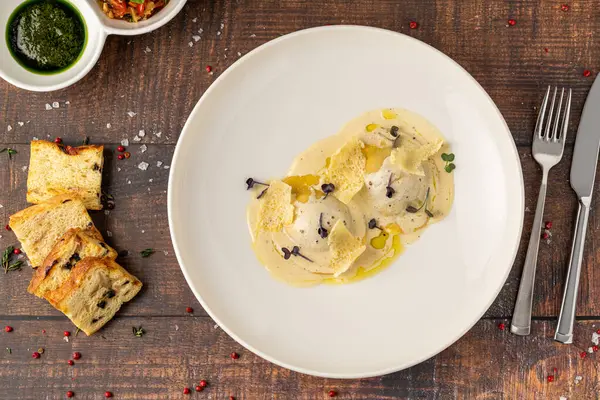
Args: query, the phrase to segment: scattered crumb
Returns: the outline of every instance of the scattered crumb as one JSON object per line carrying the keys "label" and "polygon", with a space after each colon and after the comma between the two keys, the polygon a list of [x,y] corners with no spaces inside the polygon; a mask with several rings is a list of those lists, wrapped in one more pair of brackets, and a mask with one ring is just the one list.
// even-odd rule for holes
{"label": "scattered crumb", "polygon": [[170,167],[169,165],[166,165],[162,168],[167,169],[171,168]]}
{"label": "scattered crumb", "polygon": [[46,103],[45,105],[45,109],[48,110],[52,110],[52,106],[50,104]]}
{"label": "scattered crumb", "polygon": [[218,324],[215,324],[214,327],[214,329],[218,329],[219,328]]}
{"label": "scattered crumb", "polygon": [[107,129],[110,129],[111,127],[111,123],[107,123],[106,126]]}
{"label": "scattered crumb", "polygon": [[141,233],[145,233],[145,230],[141,230]]}
{"label": "scattered crumb", "polygon": [[25,172],[27,170],[28,166],[26,165],[22,167],[22,171]]}
{"label": "scattered crumb", "polygon": [[138,114],[132,111],[128,111],[127,114],[128,116],[132,118],[133,117]]}
{"label": "scattered crumb", "polygon": [[147,187],[147,191],[151,191],[150,187]]}
{"label": "scattered crumb", "polygon": [[193,43],[191,40],[188,44],[189,47],[193,47]]}
{"label": "scattered crumb", "polygon": [[192,38],[195,42],[197,42],[202,38],[198,35],[193,35]]}
{"label": "scattered crumb", "polygon": [[251,38],[255,38],[256,36],[256,34],[251,34],[250,36]]}
{"label": "scattered crumb", "polygon": [[137,134],[136,136],[134,136],[133,140],[134,142],[138,142],[142,140],[141,139]]}
{"label": "scattered crumb", "polygon": [[169,252],[167,251],[163,251],[164,255],[167,256],[169,255]]}
{"label": "scattered crumb", "polygon": [[599,345],[600,343],[600,334],[596,333],[598,332],[593,332],[591,340],[594,345]]}
{"label": "scattered crumb", "polygon": [[128,139],[124,139],[120,142],[121,144],[121,145],[125,146],[129,146],[129,141]]}
{"label": "scattered crumb", "polygon": [[201,35],[203,32],[203,28],[199,28],[198,33]]}
{"label": "scattered crumb", "polygon": [[12,126],[10,125],[7,126],[7,130],[9,133],[12,129]]}
{"label": "scattered crumb", "polygon": [[104,214],[108,216],[110,214],[110,210],[106,209],[105,211],[104,209]]}
{"label": "scattered crumb", "polygon": [[[153,182],[153,178],[150,178],[149,181],[151,184]],[[0,206],[0,208],[1,208],[1,207]]]}
{"label": "scattered crumb", "polygon": [[151,50],[147,45],[144,51],[144,53],[151,53]]}
{"label": "scattered crumb", "polygon": [[147,169],[149,165],[147,162],[141,162],[138,164],[138,168],[143,171],[147,170]]}
{"label": "scattered crumb", "polygon": [[220,29],[223,30],[224,26],[224,23],[221,23],[220,25]]}
{"label": "scattered crumb", "polygon": [[131,180],[127,180],[127,184],[131,184]]}
{"label": "scattered crumb", "polygon": [[38,138],[34,136],[33,138],[32,136],[32,140],[36,141],[34,140],[40,140]]}
{"label": "scattered crumb", "polygon": [[175,330],[178,331],[179,330],[179,326],[177,325],[175,325]]}
{"label": "scattered crumb", "polygon": [[569,399],[565,396],[560,396],[559,400],[567,400]]}
{"label": "scattered crumb", "polygon": [[220,36],[221,35],[221,31],[218,31],[217,34],[217,36]]}
{"label": "scattered crumb", "polygon": [[19,121],[18,124],[21,128],[24,124],[24,122]]}
{"label": "scattered crumb", "polygon": [[70,101],[66,100],[68,101],[65,101],[65,105],[70,105]]}
{"label": "scattered crumb", "polygon": [[140,150],[143,154],[146,150],[147,152],[147,145],[144,144],[140,146]]}
{"label": "scattered crumb", "polygon": [[577,375],[574,380],[575,384],[579,384],[583,379],[583,377],[578,375]]}
{"label": "scattered crumb", "polygon": [[159,137],[159,139],[162,135],[162,132],[160,131],[156,133],[155,132],[155,136]]}
{"label": "scattered crumb", "polygon": [[120,172],[121,170],[121,168],[119,167],[117,167],[117,171]]}
{"label": "scattered crumb", "polygon": [[59,102],[56,102],[56,101],[52,103],[52,107],[58,109],[60,105],[59,106]]}
{"label": "scattered crumb", "polygon": [[242,53],[241,52],[237,52],[238,57],[242,56]]}
{"label": "scattered crumb", "polygon": [[142,130],[139,130],[138,136],[140,137],[144,137],[145,135],[145,130],[141,129]]}
{"label": "scattered crumb", "polygon": [[157,167],[161,167],[163,163],[162,161],[157,161],[156,165]]}
{"label": "scattered crumb", "polygon": [[193,18],[192,21],[194,23],[198,22],[197,21],[197,18]]}
{"label": "scattered crumb", "polygon": [[528,206],[527,208],[526,206],[525,211],[526,212],[530,212],[531,211]]}
{"label": "scattered crumb", "polygon": [[107,237],[111,237],[113,236],[112,231],[108,230],[106,232]]}
{"label": "scattered crumb", "polygon": [[3,208],[3,206],[4,205],[0,204],[0,208]]}

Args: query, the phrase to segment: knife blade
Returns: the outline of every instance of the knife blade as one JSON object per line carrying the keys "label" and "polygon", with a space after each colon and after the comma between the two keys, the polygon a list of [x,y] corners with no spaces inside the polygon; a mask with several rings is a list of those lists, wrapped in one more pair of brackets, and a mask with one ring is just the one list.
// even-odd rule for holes
{"label": "knife blade", "polygon": [[573,327],[576,315],[576,302],[582,263],[585,239],[596,173],[598,154],[600,147],[600,74],[594,82],[585,103],[577,134],[571,167],[571,186],[578,196],[579,207],[565,286],[562,303],[554,339],[562,343],[569,344],[573,342]]}
{"label": "knife blade", "polygon": [[600,145],[600,75],[598,75],[594,82],[586,100],[578,130],[574,150],[570,174],[571,186],[580,198],[591,198],[594,186],[598,156]]}

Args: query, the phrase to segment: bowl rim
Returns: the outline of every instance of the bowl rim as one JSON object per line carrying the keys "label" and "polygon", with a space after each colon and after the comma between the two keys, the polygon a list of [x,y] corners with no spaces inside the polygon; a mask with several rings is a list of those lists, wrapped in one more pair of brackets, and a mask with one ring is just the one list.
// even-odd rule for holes
{"label": "bowl rim", "polygon": [[[525,194],[523,172],[517,147],[508,125],[499,109],[489,94],[473,76],[457,62],[449,56],[429,44],[403,33],[383,28],[368,26],[345,24],[313,27],[289,33],[262,44],[239,59],[218,77],[202,95],[192,110],[183,127],[179,137],[172,157],[168,183],[167,206],[169,229],[173,247],[179,266],[190,289],[209,316],[233,339],[258,356],[280,367],[300,373],[318,377],[336,379],[356,379],[377,377],[405,370],[423,362],[452,346],[477,324],[492,305],[502,290],[514,266],[523,233],[523,229],[525,209]],[[293,37],[300,36],[318,31],[338,30],[339,29],[356,29],[381,32],[386,34],[403,36],[409,40],[415,41],[447,59],[478,87],[496,112],[508,137],[518,172],[518,182],[514,182],[519,194],[518,204],[520,211],[517,230],[518,234],[513,248],[509,250],[512,254],[510,263],[497,287],[493,291],[493,295],[475,319],[447,344],[407,364],[361,373],[330,373],[299,367],[280,361],[251,345],[222,323],[211,308],[207,304],[192,283],[192,277],[184,265],[181,251],[175,237],[174,219],[175,183],[176,174],[182,168],[176,164],[182,150],[182,139],[187,135],[193,134],[190,130],[191,121],[197,113],[212,91],[239,65],[243,63],[256,53]]]}

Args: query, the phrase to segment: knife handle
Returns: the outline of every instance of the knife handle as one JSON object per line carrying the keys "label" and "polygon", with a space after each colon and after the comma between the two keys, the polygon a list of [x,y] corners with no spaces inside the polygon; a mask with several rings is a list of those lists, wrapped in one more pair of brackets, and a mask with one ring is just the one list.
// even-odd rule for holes
{"label": "knife handle", "polygon": [[573,329],[576,313],[576,304],[584,246],[589,214],[591,198],[590,197],[579,200],[579,209],[575,229],[573,242],[563,298],[557,326],[557,330],[554,337],[556,341],[566,344],[572,343],[573,339]]}
{"label": "knife handle", "polygon": [[547,186],[548,171],[544,168],[534,219],[524,266],[521,278],[519,289],[511,323],[511,333],[523,336],[530,334],[533,295],[535,276],[542,224]]}

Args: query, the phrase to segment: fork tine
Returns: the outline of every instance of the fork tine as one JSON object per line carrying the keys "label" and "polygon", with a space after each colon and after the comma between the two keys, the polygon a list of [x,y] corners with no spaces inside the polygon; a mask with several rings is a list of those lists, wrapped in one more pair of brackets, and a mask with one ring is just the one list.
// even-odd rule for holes
{"label": "fork tine", "polygon": [[571,105],[572,91],[573,90],[569,88],[566,102],[564,115],[562,120],[559,140],[563,145],[564,146],[565,141],[568,130],[568,126],[569,122]]}
{"label": "fork tine", "polygon": [[538,117],[534,131],[534,139],[536,136],[542,138],[543,123],[547,106],[548,101],[550,92],[550,86],[548,86],[547,90],[539,110]]}
{"label": "fork tine", "polygon": [[552,133],[551,138],[555,143],[557,140],[557,134],[559,126],[561,115],[562,106],[564,94],[564,88],[562,88],[558,104],[558,107],[556,111],[556,114],[552,128]]}
{"label": "fork tine", "polygon": [[554,109],[557,92],[557,87],[555,87],[549,111],[548,118],[546,123],[544,135],[543,136],[544,140],[549,140],[550,136],[550,131],[551,125]]}

